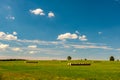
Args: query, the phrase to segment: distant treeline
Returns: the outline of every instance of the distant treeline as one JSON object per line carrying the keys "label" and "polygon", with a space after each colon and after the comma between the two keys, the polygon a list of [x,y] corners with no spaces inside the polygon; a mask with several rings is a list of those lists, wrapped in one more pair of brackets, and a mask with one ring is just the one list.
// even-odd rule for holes
{"label": "distant treeline", "polygon": [[24,59],[0,59],[0,61],[27,61]]}

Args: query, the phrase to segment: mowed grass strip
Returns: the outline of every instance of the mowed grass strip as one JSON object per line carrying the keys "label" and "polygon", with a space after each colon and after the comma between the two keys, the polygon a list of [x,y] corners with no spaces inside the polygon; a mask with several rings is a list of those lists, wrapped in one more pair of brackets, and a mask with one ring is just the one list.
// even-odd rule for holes
{"label": "mowed grass strip", "polygon": [[78,63],[83,62],[85,61],[81,61],[77,60],[78,61],[38,61],[38,63],[27,63],[24,61],[11,61],[7,62],[0,61],[0,80],[120,80],[119,75],[120,77],[120,62],[116,62],[102,61],[98,62],[90,61],[86,61],[92,64],[89,66],[68,66],[67,63],[69,62],[74,63]]}

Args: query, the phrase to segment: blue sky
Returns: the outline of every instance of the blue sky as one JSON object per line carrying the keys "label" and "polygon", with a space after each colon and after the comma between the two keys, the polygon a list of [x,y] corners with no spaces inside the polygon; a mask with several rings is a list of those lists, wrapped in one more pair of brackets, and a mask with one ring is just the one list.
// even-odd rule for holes
{"label": "blue sky", "polygon": [[116,59],[120,59],[120,44],[119,42],[120,38],[119,33],[120,35],[120,0],[51,0],[53,1],[47,0],[1,0],[0,3],[0,58],[15,58],[36,59],[66,59],[67,56],[72,56],[73,59],[85,59],[83,58],[92,59],[109,59],[109,56],[115,56]]}

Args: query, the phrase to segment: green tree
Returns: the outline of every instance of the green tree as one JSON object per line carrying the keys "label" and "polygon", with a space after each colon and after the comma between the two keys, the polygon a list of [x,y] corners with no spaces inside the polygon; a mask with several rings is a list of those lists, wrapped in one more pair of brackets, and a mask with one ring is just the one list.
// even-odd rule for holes
{"label": "green tree", "polygon": [[86,57],[84,60],[87,61]]}
{"label": "green tree", "polygon": [[69,56],[68,55],[67,60],[71,60],[72,58],[73,57]]}
{"label": "green tree", "polygon": [[115,60],[114,56],[110,56],[110,61],[114,61]]}

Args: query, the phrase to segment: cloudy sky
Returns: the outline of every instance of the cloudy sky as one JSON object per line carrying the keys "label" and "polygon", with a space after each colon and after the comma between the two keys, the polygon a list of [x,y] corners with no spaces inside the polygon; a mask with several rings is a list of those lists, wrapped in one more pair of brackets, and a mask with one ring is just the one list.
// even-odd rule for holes
{"label": "cloudy sky", "polygon": [[109,56],[115,56],[116,59],[120,59],[120,42],[119,44],[120,38],[120,1],[118,0],[51,0],[53,1],[47,0],[0,0],[0,58],[15,58],[36,59],[66,59],[67,56],[72,56],[73,59],[85,59],[83,58],[92,59],[109,59]]}

